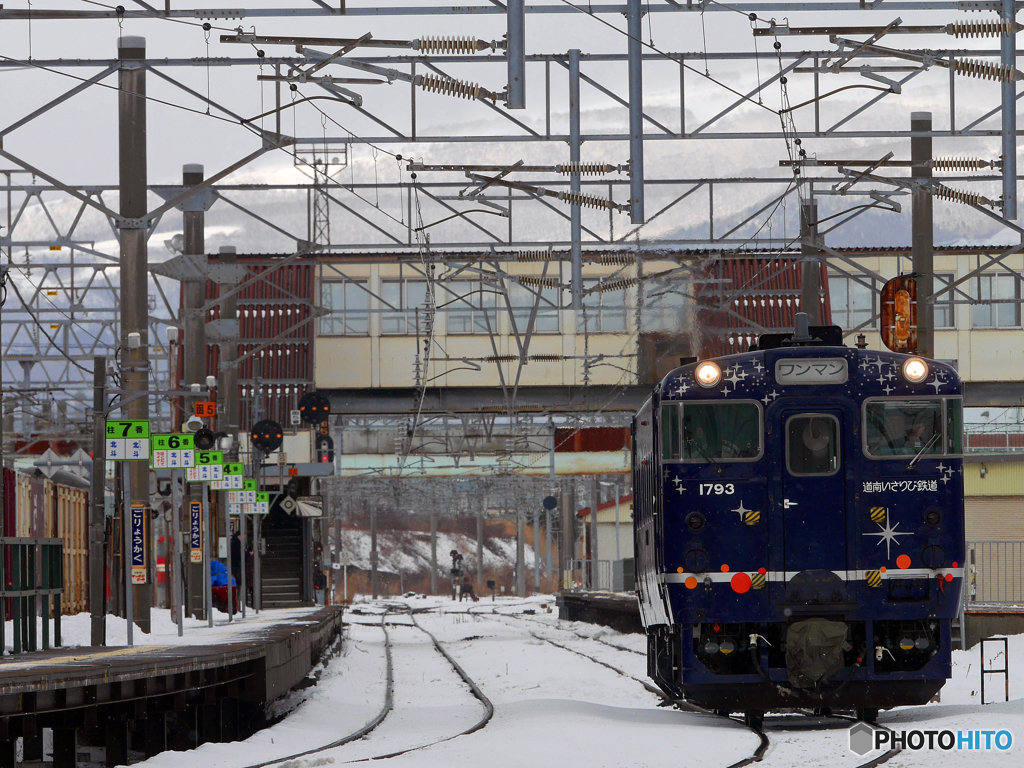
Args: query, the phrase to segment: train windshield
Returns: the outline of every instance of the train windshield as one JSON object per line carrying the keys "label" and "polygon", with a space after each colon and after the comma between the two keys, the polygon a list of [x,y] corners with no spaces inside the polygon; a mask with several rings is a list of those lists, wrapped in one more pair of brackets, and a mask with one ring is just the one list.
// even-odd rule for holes
{"label": "train windshield", "polygon": [[662,410],[663,459],[704,462],[756,460],[761,454],[761,410],[755,403],[688,403],[664,404]]}
{"label": "train windshield", "polygon": [[865,444],[868,455],[874,457],[932,455],[960,452],[961,433],[960,400],[947,401],[948,411],[944,418],[943,399],[912,399],[872,400],[865,404],[864,417]]}

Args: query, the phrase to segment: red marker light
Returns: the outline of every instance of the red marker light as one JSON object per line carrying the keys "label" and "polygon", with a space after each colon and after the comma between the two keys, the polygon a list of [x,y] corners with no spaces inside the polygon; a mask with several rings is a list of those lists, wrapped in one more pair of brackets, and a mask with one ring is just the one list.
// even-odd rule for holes
{"label": "red marker light", "polygon": [[953,561],[952,563],[952,567],[955,568],[959,567],[958,566],[958,562],[957,561]]}
{"label": "red marker light", "polygon": [[717,624],[714,624],[712,628],[713,632],[717,633],[720,632],[721,627]]}
{"label": "red marker light", "polygon": [[767,572],[765,568],[764,569],[763,567],[758,569],[758,574],[762,575],[766,575]]}

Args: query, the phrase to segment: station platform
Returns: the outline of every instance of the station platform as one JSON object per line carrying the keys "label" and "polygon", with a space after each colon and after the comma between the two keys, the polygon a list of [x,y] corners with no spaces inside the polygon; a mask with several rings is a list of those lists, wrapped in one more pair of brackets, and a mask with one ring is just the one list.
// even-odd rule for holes
{"label": "station platform", "polygon": [[343,611],[339,606],[306,611],[264,612],[260,621],[237,625],[233,632],[195,633],[196,644],[186,643],[138,645],[134,647],[67,648],[0,658],[0,768],[15,768],[18,737],[23,738],[24,763],[42,762],[43,729],[53,730],[53,768],[78,768],[81,746],[104,747],[106,766],[127,765],[130,758],[150,757],[167,749],[188,750],[203,743],[242,740],[264,726],[266,706],[299,685],[341,634]]}
{"label": "station platform", "polygon": [[559,618],[564,620],[589,622],[610,627],[620,632],[644,632],[637,599],[635,594],[603,592],[573,591],[559,593],[556,597],[556,604],[559,610]]}

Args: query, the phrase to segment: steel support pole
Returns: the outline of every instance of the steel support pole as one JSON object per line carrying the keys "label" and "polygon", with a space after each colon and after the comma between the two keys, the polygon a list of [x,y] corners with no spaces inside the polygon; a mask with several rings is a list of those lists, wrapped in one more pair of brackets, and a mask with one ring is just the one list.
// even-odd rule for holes
{"label": "steel support pole", "polygon": [[[146,69],[143,63],[146,56],[145,37],[125,36],[117,41],[120,62],[118,106],[119,141],[119,173],[120,215],[125,218],[119,223],[121,252],[120,267],[121,367],[123,389],[128,393],[149,393],[148,276],[148,226],[144,219],[147,212]],[[123,524],[128,528],[130,503],[149,505],[149,462],[131,461],[126,470],[130,495],[122,512]],[[150,632],[150,616],[153,593],[152,579],[147,579],[150,583],[132,587],[129,591],[134,604],[136,621],[143,632]],[[122,417],[131,420],[148,420],[150,415],[149,395],[132,399],[122,411]],[[139,334],[139,345],[133,349],[129,344],[129,334]]]}
{"label": "steel support pole", "polygon": [[106,603],[105,594],[105,562],[104,551],[105,529],[105,456],[104,443],[106,392],[106,356],[94,356],[93,450],[89,536],[89,586],[91,621],[91,646],[104,646],[106,641],[105,628]]}
{"label": "steel support pole", "polygon": [[643,95],[642,76],[642,21],[641,0],[627,0],[628,67],[629,87],[630,174],[630,217],[633,224],[644,223]]}
{"label": "steel support pole", "polygon": [[128,647],[133,647],[135,618],[134,599],[129,599],[133,591],[132,586],[130,512],[129,502],[131,490],[131,481],[127,472],[124,475],[124,483],[122,501],[122,566],[125,600],[125,611],[127,643]]}
{"label": "steel support pole", "polygon": [[206,534],[203,538],[203,576],[205,611],[208,627],[213,627],[212,579],[210,565],[212,561],[213,549],[210,535],[211,525],[211,511],[208,491],[209,483],[198,483],[202,488],[202,509],[203,527]]}
{"label": "steel support pole", "polygon": [[430,586],[432,595],[437,595],[437,516],[433,514],[430,517],[430,539],[431,561],[431,573]]}
{"label": "steel support pole", "polygon": [[[206,278],[183,280],[183,305],[180,313],[183,324],[182,342],[183,346],[183,388],[187,390],[194,384],[205,385],[206,365],[205,317],[196,312],[206,303]],[[202,255],[205,251],[205,214],[201,206],[186,206],[183,216],[183,254],[188,255]],[[205,574],[209,568],[209,562],[197,564],[189,562],[189,612],[197,619],[205,619]],[[183,186],[194,186],[204,181],[204,167],[199,164],[185,164],[183,168]],[[189,502],[202,502],[202,483],[187,483],[183,509],[187,512]],[[190,413],[193,404],[200,397],[187,397],[185,410]],[[209,527],[204,527],[204,540],[212,535]]]}
{"label": "steel support pole", "polygon": [[600,504],[600,493],[599,476],[593,475],[591,482],[591,499],[590,554],[590,585],[591,589],[597,589],[599,584],[597,567],[597,563],[599,558],[598,547],[598,524],[597,520],[598,514],[598,508]]}
{"label": "steel support pole", "polygon": [[541,513],[539,508],[534,508],[533,521],[534,575],[534,592],[540,593],[540,555],[541,551],[540,542],[540,521]]}
{"label": "steel support pole", "polygon": [[[916,185],[912,194],[912,263],[917,282],[917,352],[928,359],[934,357],[934,303],[926,298],[932,295],[934,287],[934,266],[933,195],[925,188]],[[911,137],[912,179],[931,179],[932,139],[928,137]],[[913,112],[911,116],[911,132],[930,132],[932,128],[932,114],[928,112]]]}
{"label": "steel support pole", "polygon": [[525,0],[507,0],[507,44],[506,51],[508,66],[507,109],[525,109],[526,105],[525,51]]}
{"label": "steel support pole", "polygon": [[479,510],[477,516],[477,584],[476,588],[478,592],[482,592],[485,583],[483,554],[484,544],[484,522],[483,511]]}
{"label": "steel support pole", "polygon": [[617,482],[614,487],[615,497],[615,560],[621,561],[620,528],[620,486]]}
{"label": "steel support pole", "polygon": [[[570,161],[577,164],[581,158],[580,80],[579,73],[580,50],[572,48],[569,52],[569,81]],[[581,205],[574,203],[570,205],[571,241],[571,285],[572,309],[578,313],[582,308],[582,266],[581,243]],[[570,192],[580,193],[580,173],[572,173],[570,177]]]}
{"label": "steel support pole", "polygon": [[516,568],[515,577],[516,595],[519,597],[525,597],[526,588],[525,571],[525,516],[522,510],[516,510]]}
{"label": "steel support pole", "polygon": [[378,558],[377,535],[377,513],[375,508],[370,510],[371,540],[371,550],[370,554],[371,566],[371,594],[373,599],[378,599]]}
{"label": "steel support pole", "polygon": [[186,476],[184,470],[179,469],[172,472],[172,520],[173,542],[173,559],[168,558],[171,564],[169,576],[173,579],[173,596],[172,601],[178,637],[183,636],[184,607],[183,602],[183,570],[186,560],[184,543],[187,539],[182,535],[180,513],[180,505],[183,494],[179,490],[178,478],[181,478],[183,487]]}
{"label": "steel support pole", "polygon": [[[1002,107],[1003,217],[1008,220],[1013,221],[1017,219],[1017,196],[1016,185],[1017,173],[1016,138],[1017,80],[1003,80],[1001,85]],[[1001,64],[1011,70],[1016,70],[1016,34],[1001,36]],[[1012,25],[1015,23],[1016,5],[1015,0],[1002,0],[1001,17]],[[921,295],[920,284],[917,295]],[[920,307],[918,311],[920,317]]]}
{"label": "steel support pole", "polygon": [[809,325],[821,325],[821,283],[818,241],[817,208],[816,202],[801,203],[800,213],[801,219],[801,255],[811,259],[801,262],[801,310],[807,314]]}

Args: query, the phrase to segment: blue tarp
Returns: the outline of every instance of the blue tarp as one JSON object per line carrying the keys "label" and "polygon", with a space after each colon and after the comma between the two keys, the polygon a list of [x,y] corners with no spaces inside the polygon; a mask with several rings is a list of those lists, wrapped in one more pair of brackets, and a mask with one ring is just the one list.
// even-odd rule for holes
{"label": "blue tarp", "polygon": [[[226,566],[218,560],[212,560],[210,565],[211,577],[211,585],[214,587],[226,587],[228,584],[228,572]],[[230,580],[231,586],[238,586],[233,576]]]}

